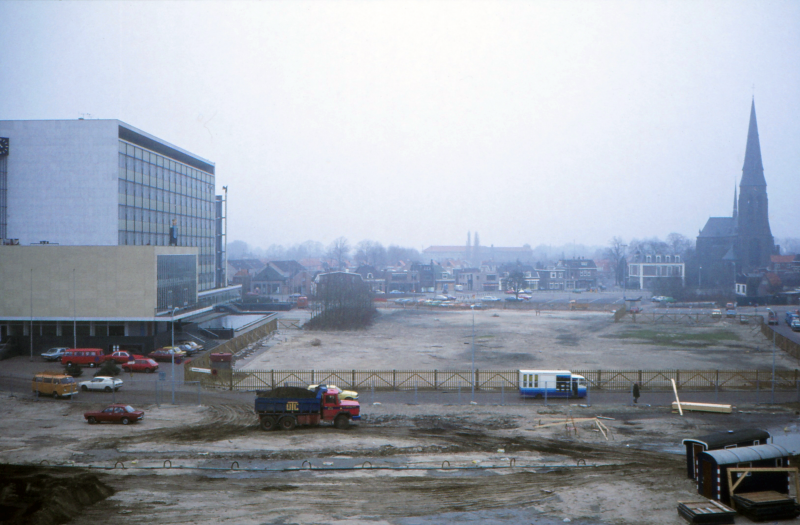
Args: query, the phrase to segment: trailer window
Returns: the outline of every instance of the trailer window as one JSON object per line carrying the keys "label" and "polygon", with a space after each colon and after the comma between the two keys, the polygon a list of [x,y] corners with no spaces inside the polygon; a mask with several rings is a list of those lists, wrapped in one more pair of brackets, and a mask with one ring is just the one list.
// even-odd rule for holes
{"label": "trailer window", "polygon": [[534,377],[534,388],[538,388],[538,374],[535,374]]}

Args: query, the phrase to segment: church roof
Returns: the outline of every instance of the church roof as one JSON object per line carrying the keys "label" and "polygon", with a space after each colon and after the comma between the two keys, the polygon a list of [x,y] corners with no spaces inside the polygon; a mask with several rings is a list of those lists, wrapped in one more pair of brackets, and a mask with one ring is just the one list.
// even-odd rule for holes
{"label": "church roof", "polygon": [[730,237],[735,235],[736,220],[731,217],[710,217],[699,235],[700,238],[719,237]]}
{"label": "church roof", "polygon": [[740,186],[766,186],[766,183],[763,172],[763,168],[754,102],[754,100],[751,105],[751,110],[746,149]]}

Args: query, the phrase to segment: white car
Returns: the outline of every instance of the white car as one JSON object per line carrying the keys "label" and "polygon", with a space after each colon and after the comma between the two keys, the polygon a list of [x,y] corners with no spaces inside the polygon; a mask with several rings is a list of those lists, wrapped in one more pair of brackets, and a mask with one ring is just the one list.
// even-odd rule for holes
{"label": "white car", "polygon": [[500,301],[500,299],[496,297],[492,296],[485,296],[479,299],[483,302],[496,302]]}
{"label": "white car", "polygon": [[100,391],[111,392],[112,390],[117,390],[122,386],[123,382],[121,379],[104,376],[98,376],[88,381],[79,382],[79,385],[82,391]]}
{"label": "white car", "polygon": [[68,348],[58,347],[56,348],[52,348],[40,355],[46,360],[49,361],[55,361],[60,360],[63,356],[67,349]]}

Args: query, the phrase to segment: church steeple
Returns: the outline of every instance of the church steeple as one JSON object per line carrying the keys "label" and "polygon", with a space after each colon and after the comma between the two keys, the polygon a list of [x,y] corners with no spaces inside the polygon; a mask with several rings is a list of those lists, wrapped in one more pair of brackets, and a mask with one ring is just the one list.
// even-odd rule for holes
{"label": "church steeple", "polygon": [[734,220],[736,220],[738,216],[738,198],[737,189],[735,186],[734,190],[735,190],[734,194],[733,207],[733,212],[732,216]]}
{"label": "church steeple", "polygon": [[764,175],[756,117],[755,108],[753,99],[751,106],[750,120],[749,125],[745,155],[740,186],[766,186]]}

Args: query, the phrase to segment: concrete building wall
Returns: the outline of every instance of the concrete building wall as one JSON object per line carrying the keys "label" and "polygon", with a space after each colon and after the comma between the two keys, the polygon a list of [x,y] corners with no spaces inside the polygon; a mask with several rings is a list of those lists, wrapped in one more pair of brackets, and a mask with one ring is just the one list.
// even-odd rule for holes
{"label": "concrete building wall", "polygon": [[0,320],[28,320],[32,317],[38,320],[104,320],[152,320],[155,314],[157,285],[157,254],[198,254],[198,248],[187,247],[135,246],[55,246],[51,245],[21,246],[0,246]]}
{"label": "concrete building wall", "polygon": [[0,136],[10,138],[8,162],[8,238],[16,238],[23,245],[45,241],[67,245],[118,245],[118,120],[43,120],[39,121],[0,121]]}

